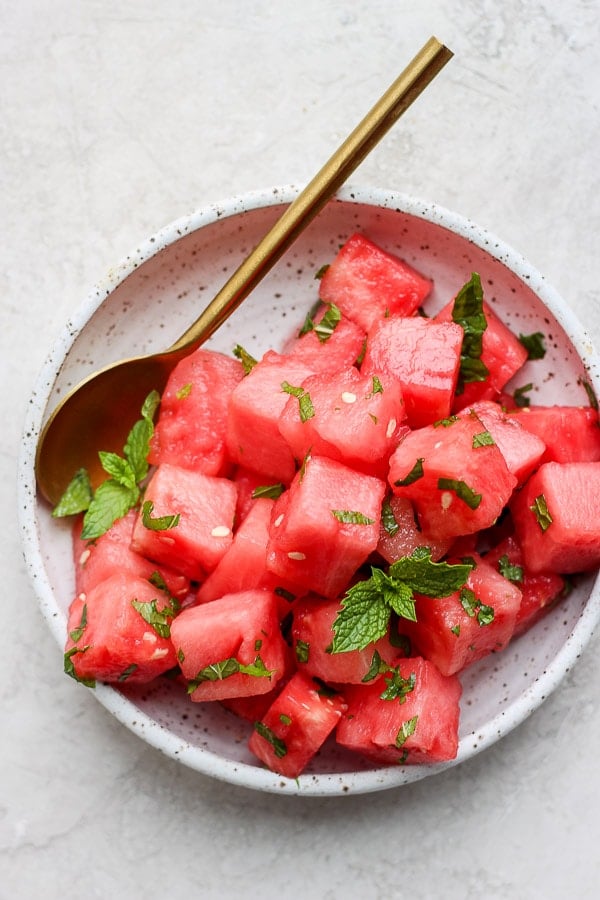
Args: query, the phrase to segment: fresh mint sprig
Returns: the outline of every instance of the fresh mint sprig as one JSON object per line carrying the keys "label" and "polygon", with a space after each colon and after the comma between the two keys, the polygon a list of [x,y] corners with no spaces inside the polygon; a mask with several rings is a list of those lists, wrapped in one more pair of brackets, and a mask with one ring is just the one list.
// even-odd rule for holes
{"label": "fresh mint sprig", "polygon": [[349,589],[341,602],[342,606],[333,624],[334,638],[330,648],[332,653],[361,650],[385,635],[392,612],[410,621],[416,621],[415,593],[434,598],[446,597],[463,587],[473,567],[472,561],[454,564],[444,562],[438,563],[432,561],[430,548],[420,546],[409,556],[402,557],[390,566],[387,572],[372,566],[370,578],[361,581]]}
{"label": "fresh mint sprig", "polygon": [[115,522],[138,504],[141,496],[140,486],[148,474],[149,468],[148,458],[150,442],[154,432],[154,417],[160,401],[160,394],[153,390],[145,400],[141,410],[141,417],[130,430],[123,449],[123,456],[113,452],[100,451],[99,456],[102,467],[109,477],[93,491],[89,477],[85,469],[80,469],[69,484],[52,513],[53,517],[61,517],[85,512],[81,539],[93,540],[103,535]]}

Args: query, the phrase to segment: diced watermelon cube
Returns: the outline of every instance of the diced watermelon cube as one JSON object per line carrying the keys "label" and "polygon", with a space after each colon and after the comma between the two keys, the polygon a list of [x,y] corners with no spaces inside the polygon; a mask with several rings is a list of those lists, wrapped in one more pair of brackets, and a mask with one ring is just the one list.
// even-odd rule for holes
{"label": "diced watermelon cube", "polygon": [[259,722],[255,723],[255,729],[249,741],[249,749],[272,770],[286,777],[297,778],[318,751],[338,723],[346,707],[343,699],[339,696],[322,693],[316,684],[302,673],[298,671],[284,687],[272,705]]}
{"label": "diced watermelon cube", "polygon": [[[183,675],[188,682],[188,690],[193,701],[221,700],[232,697],[252,696],[269,692],[283,675],[286,665],[286,645],[280,630],[277,597],[269,591],[249,590],[227,595],[212,602],[188,608],[181,612],[171,627],[171,638]],[[250,667],[250,671],[241,670],[239,666]]]}
{"label": "diced watermelon cube", "polygon": [[591,462],[600,461],[600,424],[597,410],[590,407],[548,406],[531,406],[509,411],[509,415],[521,424],[527,431],[536,436],[545,443],[546,449],[541,461],[545,463],[552,461],[561,463],[578,462]]}
{"label": "diced watermelon cube", "polygon": [[[528,354],[526,348],[494,312],[490,305],[483,301],[483,311],[488,325],[483,333],[481,359],[488,371],[487,377],[482,382],[468,382],[464,384],[464,390],[455,397],[454,409],[459,410],[479,400],[496,398],[510,379],[516,374],[526,361]],[[452,322],[454,301],[450,301],[435,317],[436,322]]]}
{"label": "diced watermelon cube", "polygon": [[397,692],[390,690],[387,699],[385,678],[368,684],[349,686],[344,691],[348,707],[336,730],[336,740],[342,745],[365,756],[378,763],[389,764],[433,763],[455,759],[458,748],[459,701],[461,694],[461,685],[457,676],[443,676],[432,663],[419,657],[405,658],[399,657],[392,664],[397,671],[389,675],[390,687],[396,683],[401,689]]}
{"label": "diced watermelon cube", "polygon": [[200,348],[179,362],[170,376],[162,396],[156,428],[152,439],[149,460],[154,465],[168,463],[212,475],[226,475],[225,430],[228,400],[231,393],[243,377],[243,368],[239,361],[217,352]]}
{"label": "diced watermelon cube", "polygon": [[133,550],[131,544],[134,524],[136,520],[136,511],[130,510],[126,515],[116,521],[110,529],[94,541],[85,541],[81,539],[82,520],[78,517],[73,530],[73,553],[75,568],[76,594],[87,593],[100,582],[117,572],[123,573],[127,572],[148,580],[155,572],[163,579],[171,595],[182,601],[189,592],[189,579],[180,573],[163,565],[159,566]]}
{"label": "diced watermelon cube", "polygon": [[503,574],[507,571],[514,573],[514,583],[519,587],[522,596],[515,624],[514,637],[520,635],[546,614],[565,591],[565,581],[559,574],[553,573],[532,574],[524,564],[522,551],[514,535],[509,535],[485,554],[485,561],[494,566]]}
{"label": "diced watermelon cube", "polygon": [[404,556],[409,556],[419,547],[429,547],[433,561],[441,559],[448,551],[452,543],[452,539],[439,539],[434,535],[425,533],[417,523],[413,506],[407,497],[392,494],[384,501],[377,552],[387,563],[392,563]]}
{"label": "diced watermelon cube", "polygon": [[332,653],[330,648],[334,637],[332,626],[340,611],[341,605],[338,600],[325,600],[310,594],[295,605],[292,628],[293,645],[295,650],[298,669],[309,676],[318,678],[330,684],[361,683],[369,671],[373,659],[374,653],[378,653],[383,661],[390,662],[398,655],[398,649],[392,645],[388,636],[383,637],[363,650],[355,650],[339,653]]}
{"label": "diced watermelon cube", "polygon": [[335,373],[311,375],[302,382],[302,388],[310,399],[310,416],[305,415],[297,397],[290,397],[279,419],[279,429],[297,460],[302,460],[309,453],[338,460],[351,467],[383,478],[387,475],[389,455],[397,443],[400,434],[406,431],[401,425],[405,414],[399,382],[388,373],[370,376],[361,375],[354,366]]}
{"label": "diced watermelon cube", "polygon": [[133,531],[132,546],[135,551],[151,559],[165,564],[182,573],[192,580],[202,580],[217,564],[231,544],[236,502],[236,487],[229,479],[207,475],[167,464],[163,464],[157,468],[146,489],[145,499],[155,504],[151,516],[158,518],[165,516],[180,515],[179,523],[174,527],[164,530],[154,530],[144,525],[142,514],[138,515]]}
{"label": "diced watermelon cube", "polygon": [[302,361],[315,372],[323,373],[328,372],[335,373],[356,363],[362,354],[366,337],[364,330],[343,314],[330,334],[319,338],[317,329],[330,308],[330,304],[321,304],[321,308],[314,317],[313,327],[291,340],[284,349],[284,353],[294,359]]}
{"label": "diced watermelon cube", "polygon": [[[80,594],[71,605],[68,618],[65,662],[72,665],[75,676],[81,680],[89,679],[115,683],[146,683],[177,665],[176,655],[168,636],[169,629],[174,613],[172,599],[145,579],[129,573],[117,573],[103,580],[86,594]],[[160,621],[156,627],[147,620]]]}
{"label": "diced watermelon cube", "polygon": [[398,257],[384,250],[362,234],[356,233],[347,240],[327,269],[320,283],[320,298],[327,303],[333,303],[346,315],[355,322],[366,332],[379,320],[392,315],[411,316],[431,292],[431,282]]}
{"label": "diced watermelon cube", "polygon": [[521,592],[518,587],[500,574],[496,568],[477,555],[472,555],[476,565],[471,572],[464,588],[445,598],[430,598],[418,594],[416,605],[417,622],[401,621],[400,630],[407,634],[419,653],[435,664],[443,675],[453,675],[492,652],[497,652],[505,648],[514,634],[516,620],[521,602]]}
{"label": "diced watermelon cube", "polygon": [[600,462],[583,462],[565,463],[547,462],[534,473],[520,492],[515,495],[511,507],[516,532],[526,566],[532,573],[553,572],[568,574],[586,571],[600,565]]}
{"label": "diced watermelon cube", "polygon": [[461,418],[453,418],[442,424],[432,425],[413,431],[405,437],[391,457],[389,480],[394,492],[409,499],[415,507],[420,524],[424,531],[442,540],[475,533],[492,525],[505,507],[516,484],[516,478],[508,470],[503,456],[495,444],[490,445],[483,436],[487,430],[474,414]]}
{"label": "diced watermelon cube", "polygon": [[463,332],[461,327],[453,323],[437,323],[420,317],[406,318],[395,317],[380,320],[368,333],[367,345],[360,371],[366,374],[388,372],[396,377],[400,383],[405,404],[407,421],[411,427],[418,428],[446,417],[450,414],[458,378]]}
{"label": "diced watermelon cube", "polygon": [[229,456],[235,463],[263,474],[268,478],[286,483],[290,482],[296,470],[295,460],[289,446],[279,432],[278,424],[279,418],[289,398],[282,385],[298,386],[314,371],[302,361],[268,351],[232,393],[229,403],[226,440]]}
{"label": "diced watermelon cube", "polygon": [[483,400],[463,409],[462,415],[468,415],[471,411],[477,416],[491,436],[505,459],[509,471],[516,477],[518,484],[522,484],[544,458],[546,446],[543,440],[532,432],[528,431],[516,417],[508,415],[497,402]]}
{"label": "diced watermelon cube", "polygon": [[262,588],[274,591],[281,600],[280,605],[282,615],[288,612],[295,587],[284,583],[280,577],[267,570],[266,563],[267,544],[274,500],[266,498],[256,499],[247,515],[234,534],[232,543],[214,569],[200,587],[197,594],[197,601],[202,603],[214,600],[226,594],[239,592],[246,589]]}
{"label": "diced watermelon cube", "polygon": [[336,597],[344,590],[357,568],[364,563],[377,546],[381,505],[386,487],[382,480],[355,471],[336,461],[310,455],[286,492],[275,502],[267,551],[267,567],[290,583],[299,585],[327,597]]}

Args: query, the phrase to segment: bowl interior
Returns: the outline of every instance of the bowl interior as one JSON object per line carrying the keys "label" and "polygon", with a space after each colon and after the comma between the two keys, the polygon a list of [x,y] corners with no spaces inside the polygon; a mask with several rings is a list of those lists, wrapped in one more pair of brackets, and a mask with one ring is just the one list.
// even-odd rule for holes
{"label": "bowl interior", "polygon": [[[598,362],[581,327],[540,276],[511,250],[471,223],[439,208],[395,194],[346,188],[329,204],[286,255],[207,345],[229,354],[238,342],[257,358],[269,347],[280,347],[301,323],[319,293],[315,273],[357,229],[434,279],[435,288],[426,308],[432,312],[449,300],[475,270],[481,275],[485,296],[515,333],[544,332],[548,351],[544,360],[529,364],[518,377],[518,385],[533,381],[532,402],[586,405],[588,399],[582,379],[598,387]],[[92,294],[63,332],[41,374],[31,406],[20,467],[21,519],[26,558],[47,622],[62,645],[73,588],[69,523],[53,521],[43,500],[36,498],[33,465],[37,433],[58,397],[90,372],[118,358],[165,348],[181,334],[296,194],[292,187],[255,193],[202,210],[165,228],[120,264]],[[131,729],[168,754],[207,774],[258,789],[318,795],[377,790],[422,778],[447,766],[375,768],[329,742],[298,781],[283,779],[259,766],[245,745],[251,728],[216,704],[193,704],[177,685],[164,681],[150,688],[113,688],[99,685],[95,693],[99,700]],[[569,598],[508,649],[466,670],[464,674],[458,762],[488,746],[524,719],[552,690],[587,641],[599,617],[599,592],[593,575],[580,579]]]}

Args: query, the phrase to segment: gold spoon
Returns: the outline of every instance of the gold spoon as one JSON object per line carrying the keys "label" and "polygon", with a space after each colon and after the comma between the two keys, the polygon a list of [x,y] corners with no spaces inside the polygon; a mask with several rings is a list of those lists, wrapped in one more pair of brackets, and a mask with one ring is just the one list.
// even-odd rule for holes
{"label": "gold spoon", "polygon": [[40,434],[36,454],[35,469],[39,490],[53,504],[57,503],[76,471],[86,468],[95,486],[106,476],[99,463],[98,450],[121,452],[127,434],[134,421],[138,419],[143,401],[152,390],[162,391],[175,365],[210,337],[254,288],[395,122],[439,72],[454,54],[432,36],[319,172],[294,201],[221,289],[192,326],[168,349],[159,353],[116,362],[91,375],[65,396],[49,417]]}

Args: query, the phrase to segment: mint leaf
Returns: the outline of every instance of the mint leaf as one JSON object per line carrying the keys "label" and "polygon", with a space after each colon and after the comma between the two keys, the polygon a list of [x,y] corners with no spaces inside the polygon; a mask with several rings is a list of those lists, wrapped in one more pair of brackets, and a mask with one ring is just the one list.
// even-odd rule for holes
{"label": "mint leaf", "polygon": [[494,611],[493,607],[483,604],[479,598],[475,594],[473,590],[469,588],[462,588],[459,595],[459,602],[468,616],[472,618],[476,617],[480,626],[485,626],[491,623],[494,619]]}
{"label": "mint leaf", "polygon": [[162,638],[170,638],[170,624],[175,615],[176,611],[170,604],[166,604],[162,609],[158,610],[158,600],[154,599],[151,601],[139,601],[133,598],[131,605],[153,629]]}
{"label": "mint leaf", "polygon": [[544,358],[546,351],[544,343],[544,334],[540,332],[536,332],[528,335],[519,334],[518,340],[527,351],[528,355],[528,360],[538,360]]}
{"label": "mint leaf", "polygon": [[309,643],[301,639],[297,639],[295,643],[295,654],[297,662],[302,663],[306,663],[309,659],[310,647]]}
{"label": "mint leaf", "polygon": [[270,678],[273,672],[267,669],[260,656],[257,656],[252,664],[242,664],[236,658],[232,657],[213,663],[200,670],[196,676],[188,684],[188,693],[193,693],[201,683],[208,681],[213,682],[220,681],[239,673],[247,674],[256,677],[265,677]]}
{"label": "mint leaf", "polygon": [[73,647],[64,653],[64,672],[78,682],[87,687],[95,688],[96,682],[94,678],[82,677],[78,676],[73,663],[73,656],[77,653],[84,653],[88,650],[90,645],[87,645],[81,648]]}
{"label": "mint leaf", "polygon": [[578,382],[585,390],[587,395],[589,404],[594,410],[598,411],[599,407],[598,399],[594,390],[590,382],[582,377],[578,377]]}
{"label": "mint leaf", "polygon": [[372,390],[371,395],[378,393],[383,393],[383,386],[378,376],[374,375],[372,378]]}
{"label": "mint leaf", "polygon": [[134,495],[137,490],[137,483],[136,474],[128,460],[124,459],[115,453],[111,452],[100,451],[98,455],[102,466],[106,473],[117,483],[130,490]]}
{"label": "mint leaf", "polygon": [[124,449],[125,456],[132,473],[134,483],[139,483],[144,480],[148,473],[149,469],[149,465],[147,459],[149,453],[150,441],[154,432],[154,425],[146,419],[141,419],[134,425],[129,434]]}
{"label": "mint leaf", "polygon": [[511,563],[507,554],[503,554],[498,561],[498,570],[503,577],[514,583],[522,583],[524,576],[523,567],[519,565]]}
{"label": "mint leaf", "polygon": [[81,536],[83,540],[93,540],[104,534],[116,520],[124,516],[137,502],[139,495],[137,487],[133,490],[109,478],[97,487],[92,501],[84,517]]}
{"label": "mint leaf", "polygon": [[162,531],[171,529],[178,526],[180,519],[180,513],[166,515],[158,517],[152,517],[152,512],[154,508],[154,504],[151,500],[147,500],[143,503],[142,510],[142,523],[147,529],[155,531]]}
{"label": "mint leaf", "polygon": [[191,382],[188,382],[179,389],[176,393],[176,398],[179,400],[185,399],[190,395],[193,385]]}
{"label": "mint leaf", "polygon": [[258,486],[253,490],[251,495],[252,499],[263,498],[276,499],[283,493],[284,487],[283,482],[268,485]]}
{"label": "mint leaf", "polygon": [[314,408],[309,394],[304,388],[292,385],[285,381],[280,385],[283,391],[297,398],[299,403],[299,410],[301,422],[304,422],[313,417],[315,414]]}
{"label": "mint leaf", "polygon": [[371,525],[375,520],[358,511],[332,509],[331,512],[334,517],[340,522],[344,524]]}
{"label": "mint leaf", "polygon": [[410,621],[416,621],[414,592],[435,598],[448,596],[464,584],[473,566],[469,563],[452,564],[432,562],[430,549],[422,547],[416,549],[411,556],[403,557],[391,565],[388,574],[376,567],[371,568],[371,577],[359,582],[349,589],[341,601],[341,608],[333,624],[334,639],[331,645],[331,652],[336,653],[357,649],[361,650],[375,642],[386,633],[392,612]]}
{"label": "mint leaf", "polygon": [[452,313],[452,320],[463,328],[464,333],[462,342],[457,393],[461,393],[465,383],[485,381],[490,372],[481,359],[483,345],[482,340],[483,334],[487,327],[487,321],[483,307],[483,293],[480,277],[477,273],[473,273],[470,280],[462,287],[455,298]]}
{"label": "mint leaf", "polygon": [[123,682],[127,680],[139,667],[137,663],[131,663],[118,677],[118,682]]}
{"label": "mint leaf", "polygon": [[283,758],[287,753],[287,748],[285,743],[282,739],[278,738],[270,728],[262,722],[256,721],[254,724],[254,728],[258,734],[266,740],[273,748],[276,758]]}
{"label": "mint leaf", "polygon": [[473,435],[472,442],[472,447],[475,449],[482,447],[489,446],[494,446],[496,442],[488,430]]}
{"label": "mint leaf", "polygon": [[534,514],[539,525],[542,531],[546,531],[552,523],[553,519],[549,511],[544,494],[540,494],[535,499],[533,504],[530,508]]}
{"label": "mint leaf", "polygon": [[77,643],[82,637],[87,624],[87,604],[83,603],[82,612],[79,626],[69,632],[70,637],[73,642]]}
{"label": "mint leaf", "polygon": [[482,498],[482,494],[474,492],[467,483],[461,480],[446,478],[439,478],[437,485],[438,489],[452,491],[472,509],[476,509],[480,505]]}
{"label": "mint leaf", "polygon": [[319,322],[313,325],[313,329],[317,337],[321,343],[325,343],[330,338],[341,319],[341,312],[335,304],[331,303],[323,316]]}
{"label": "mint leaf", "polygon": [[57,504],[52,511],[52,516],[57,518],[66,516],[75,515],[88,509],[93,497],[93,493],[91,483],[86,468],[81,468],[76,473],[65,490]]}
{"label": "mint leaf", "polygon": [[407,486],[422,478],[424,473],[423,468],[423,464],[424,458],[418,458],[409,473],[405,477],[394,482],[395,486]]}
{"label": "mint leaf", "polygon": [[395,517],[391,504],[389,495],[383,500],[381,515],[381,521],[384,529],[392,538],[399,530],[399,525]]}
{"label": "mint leaf", "polygon": [[417,714],[403,724],[399,730],[395,740],[396,747],[401,748],[409,737],[416,732],[418,720],[418,716]]}
{"label": "mint leaf", "polygon": [[383,676],[387,686],[380,696],[381,700],[397,700],[401,703],[404,703],[408,694],[414,690],[416,679],[415,673],[412,673],[408,678],[404,678],[399,671],[399,667],[389,667],[388,672]]}
{"label": "mint leaf", "polygon": [[257,360],[253,357],[240,345],[236,344],[233,350],[233,355],[241,361],[245,376],[249,374],[257,363]]}
{"label": "mint leaf", "polygon": [[453,564],[445,562],[434,563],[431,558],[431,550],[426,547],[415,548],[411,555],[400,559],[390,566],[390,574],[402,581],[417,593],[433,598],[441,598],[449,596],[465,584],[473,567],[473,563],[467,562]]}
{"label": "mint leaf", "polygon": [[386,633],[390,615],[390,609],[381,593],[374,588],[370,580],[358,583],[348,590],[341,602],[342,608],[333,624],[334,637],[331,647],[331,652],[336,653],[357,649],[362,650],[371,643],[376,641]]}
{"label": "mint leaf", "polygon": [[530,398],[525,395],[533,389],[533,383],[529,383],[517,389],[513,392],[513,400],[518,408],[530,407]]}

